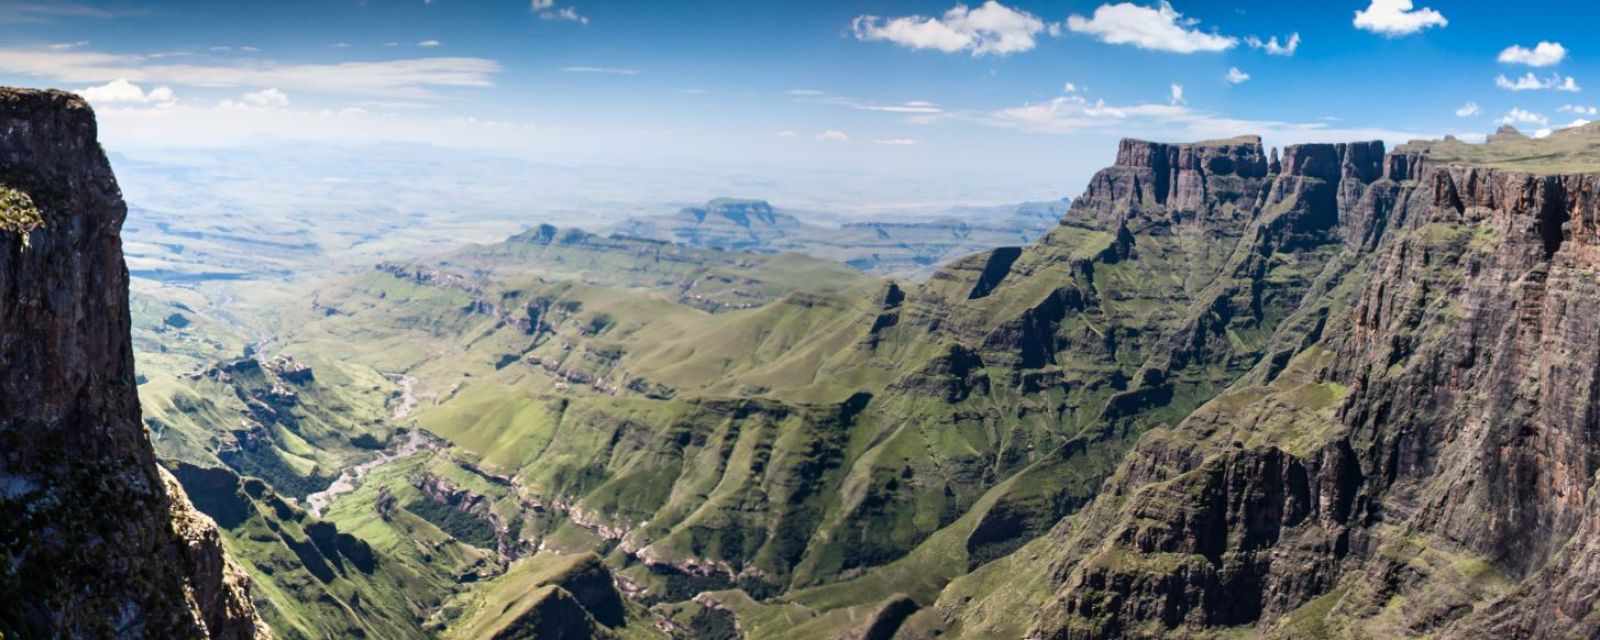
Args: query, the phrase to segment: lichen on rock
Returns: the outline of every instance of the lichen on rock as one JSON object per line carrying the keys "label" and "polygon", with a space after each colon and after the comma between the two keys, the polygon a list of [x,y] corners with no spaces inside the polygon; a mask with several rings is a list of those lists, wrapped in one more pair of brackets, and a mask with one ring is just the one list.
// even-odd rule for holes
{"label": "lichen on rock", "polygon": [[0,183],[0,231],[18,234],[24,247],[29,245],[28,237],[30,233],[44,225],[44,217],[31,197],[26,192]]}

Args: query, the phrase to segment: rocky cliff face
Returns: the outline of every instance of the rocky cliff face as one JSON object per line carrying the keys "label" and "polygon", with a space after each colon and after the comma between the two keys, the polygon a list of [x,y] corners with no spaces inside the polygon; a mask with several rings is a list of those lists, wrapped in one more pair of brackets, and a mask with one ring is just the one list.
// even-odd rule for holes
{"label": "rocky cliff face", "polygon": [[[1323,263],[1314,294],[1303,299],[1269,342],[1286,346],[1262,358],[1248,376],[1177,424],[1145,435],[1090,505],[1036,542],[946,589],[938,609],[907,628],[1048,638],[1201,636],[1223,627],[1248,627],[1270,637],[1595,637],[1600,629],[1593,598],[1600,586],[1596,567],[1600,408],[1600,261],[1596,177],[1437,163],[1415,151],[1384,155],[1378,145],[1311,145],[1287,149],[1267,199],[1294,189],[1296,175],[1321,184],[1300,194],[1346,242]],[[1009,617],[1037,606],[1024,625]]]}
{"label": "rocky cliff face", "polygon": [[130,342],[127,279],[118,232],[127,211],[97,138],[93,113],[81,99],[65,93],[0,89],[0,188],[7,194],[0,212],[0,554],[0,634],[9,637],[189,637],[248,638],[268,636],[248,597],[248,581],[225,556],[214,524],[192,508],[176,482],[159,469],[140,420]]}

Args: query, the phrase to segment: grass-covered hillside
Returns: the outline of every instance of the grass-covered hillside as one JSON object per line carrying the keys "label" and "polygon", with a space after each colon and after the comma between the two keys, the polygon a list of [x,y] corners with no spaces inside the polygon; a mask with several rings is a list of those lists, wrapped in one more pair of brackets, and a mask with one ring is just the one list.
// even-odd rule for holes
{"label": "grass-covered hillside", "polygon": [[[423,555],[397,540],[428,540],[454,582],[433,600],[409,599],[421,632],[450,634],[507,623],[480,611],[484,601],[534,612],[564,610],[569,600],[550,588],[510,603],[496,590],[524,582],[519,564],[548,553],[597,555],[629,604],[629,615],[653,619],[652,628],[689,637],[741,629],[758,637],[826,637],[894,628],[954,580],[1019,549],[1088,502],[1140,433],[1181,420],[1279,347],[1271,337],[1292,315],[1342,242],[1328,213],[1334,194],[1328,183],[1269,176],[1259,143],[1238,141],[1193,150],[1237,159],[1238,171],[1207,176],[1203,195],[1157,192],[1131,163],[1106,170],[1061,223],[1033,245],[988,251],[955,262],[920,283],[873,279],[847,267],[802,256],[749,254],[541,227],[498,244],[472,247],[439,258],[390,264],[322,289],[299,310],[274,348],[312,365],[313,379],[296,388],[273,367],[184,380],[183,386],[225,385],[241,405],[157,405],[156,420],[219,425],[249,413],[252,427],[192,445],[243,475],[264,477],[292,498],[312,496],[325,519],[408,568]],[[401,429],[415,426],[434,445],[408,448]],[[287,409],[273,404],[279,386],[301,399]],[[364,462],[360,476],[334,480],[341,470]],[[251,413],[255,399],[278,413]]]}

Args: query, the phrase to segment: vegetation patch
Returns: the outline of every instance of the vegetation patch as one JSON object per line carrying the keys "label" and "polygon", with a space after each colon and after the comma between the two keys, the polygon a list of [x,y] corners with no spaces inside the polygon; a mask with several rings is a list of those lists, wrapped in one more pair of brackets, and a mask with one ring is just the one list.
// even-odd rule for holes
{"label": "vegetation patch", "polygon": [[472,514],[458,510],[449,504],[425,498],[406,504],[405,509],[437,527],[463,543],[482,548],[494,549],[497,541],[495,529],[486,521]]}
{"label": "vegetation patch", "polygon": [[28,234],[44,225],[44,218],[31,197],[26,193],[8,186],[0,185],[0,231],[18,234],[21,238],[24,247],[28,246]]}

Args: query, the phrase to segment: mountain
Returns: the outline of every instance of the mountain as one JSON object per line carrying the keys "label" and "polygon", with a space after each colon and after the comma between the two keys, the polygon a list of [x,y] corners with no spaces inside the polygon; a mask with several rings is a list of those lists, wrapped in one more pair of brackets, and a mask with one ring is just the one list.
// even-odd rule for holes
{"label": "mountain", "polygon": [[[114,231],[123,210],[82,102],[63,94],[7,94],[0,177],[10,251],[0,254],[4,418],[0,542],[15,560],[0,586],[0,628],[9,636],[224,636],[332,637],[877,638],[1146,638],[1593,637],[1598,635],[1600,418],[1600,212],[1597,127],[1537,138],[1500,134],[1484,145],[1420,140],[1388,152],[1378,141],[1266,149],[1255,136],[1177,145],[1124,139],[1115,159],[1040,239],[954,259],[916,281],[876,277],[829,260],[543,227],[431,258],[392,261],[328,284],[288,309],[273,339],[185,374],[158,373],[139,388],[154,447],[139,428],[124,272]],[[793,224],[757,202],[720,202],[688,217],[716,221],[704,239]],[[215,320],[174,305],[142,311],[165,318],[140,340],[203,340]]]}
{"label": "mountain", "polygon": [[[1595,547],[1596,397],[1594,220],[1597,179],[1592,165],[1576,173],[1573,141],[1593,133],[1579,130],[1547,144],[1507,136],[1471,149],[1457,142],[1412,144],[1386,156],[1373,147],[1298,147],[1286,152],[1274,194],[1318,197],[1343,241],[1319,277],[1324,292],[1296,311],[1273,342],[1282,345],[1226,391],[1182,420],[1143,437],[1090,504],[1011,556],[955,581],[904,636],[987,637],[1018,635],[1045,638],[1200,636],[1238,627],[1268,637],[1593,637],[1600,629],[1592,597],[1597,578],[1589,554]],[[1214,175],[1196,170],[1167,172],[1157,163],[1151,171],[1116,168],[1098,176],[1090,192],[1104,192],[1125,175],[1140,185],[1213,185]],[[1118,207],[1130,219],[1172,211]]]}
{"label": "mountain", "polygon": [[848,222],[835,227],[807,223],[795,215],[778,210],[763,200],[717,198],[700,207],[689,207],[671,215],[629,219],[610,228],[610,235],[649,239],[724,250],[768,253],[793,252],[839,261],[869,273],[906,276],[927,276],[934,267],[963,256],[996,247],[1029,244],[1054,226],[1066,210],[1065,202],[1028,203],[1012,207],[979,207],[929,221],[870,221]]}
{"label": "mountain", "polygon": [[193,508],[177,482],[160,468],[141,423],[129,329],[128,278],[118,233],[127,210],[97,139],[94,117],[85,101],[65,93],[0,89],[0,310],[0,508],[0,547],[8,561],[0,564],[0,636],[22,638],[174,637],[263,638],[270,635],[253,609],[250,581],[226,554],[214,523]]}
{"label": "mountain", "polygon": [[[1328,286],[1317,277],[1343,245],[1327,188],[1273,186],[1312,181],[1279,179],[1257,140],[1176,147],[1161,163],[1212,170],[1211,182],[1144,180],[1137,164],[1158,162],[1149,146],[1129,143],[1120,176],[1075,204],[1065,220],[1037,243],[959,259],[919,286],[871,279],[765,278],[760,268],[744,271],[774,293],[749,305],[704,306],[683,295],[686,283],[723,282],[694,263],[639,249],[644,241],[544,230],[448,256],[379,270],[317,294],[317,309],[281,341],[284,351],[411,376],[415,424],[447,443],[429,462],[391,463],[324,513],[343,530],[358,531],[381,494],[481,549],[602,553],[626,596],[690,636],[733,625],[758,638],[781,633],[776,620],[809,620],[793,637],[854,632],[867,619],[893,630],[917,607],[931,605],[952,580],[1014,552],[1090,502],[1140,434],[1182,419],[1282,347],[1272,340],[1301,304]],[[1168,200],[1182,212],[1134,220],[1118,208],[1164,209]],[[430,505],[453,505],[470,519],[445,520]],[[709,251],[707,259],[757,260],[752,255]],[[1135,189],[1138,184],[1164,185],[1159,199]]]}
{"label": "mountain", "polygon": [[[1582,310],[1600,302],[1588,256],[1594,177],[1560,172],[1590,148],[1577,132],[1547,142],[1508,138],[1470,149],[1455,142],[1416,143],[1387,154],[1380,143],[1300,145],[1269,153],[1255,137],[1176,145],[1128,140],[1053,231],[1027,247],[995,249],[950,263],[920,285],[883,281],[779,295],[752,308],[691,309],[673,287],[632,277],[573,281],[559,264],[502,246],[476,250],[479,283],[469,294],[406,278],[402,297],[379,271],[287,341],[287,347],[404,369],[417,378],[417,424],[447,442],[446,453],[495,481],[447,491],[491,506],[481,517],[528,548],[601,552],[628,600],[644,604],[671,634],[798,638],[870,633],[903,637],[1201,637],[1237,631],[1272,637],[1555,636],[1589,624],[1591,516],[1594,331]],[[349,339],[357,328],[383,345],[418,345],[405,357]],[[608,271],[629,275],[656,263],[635,251]]]}

